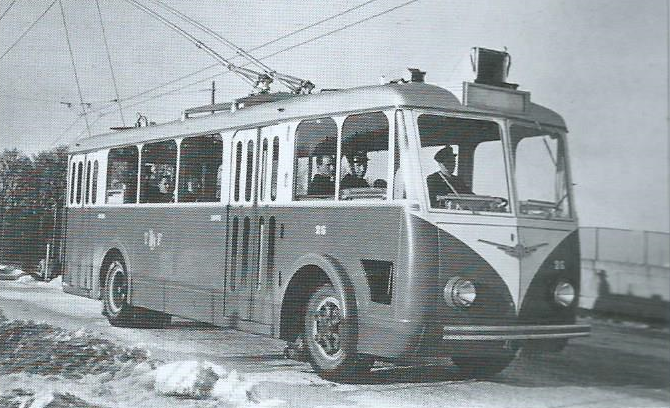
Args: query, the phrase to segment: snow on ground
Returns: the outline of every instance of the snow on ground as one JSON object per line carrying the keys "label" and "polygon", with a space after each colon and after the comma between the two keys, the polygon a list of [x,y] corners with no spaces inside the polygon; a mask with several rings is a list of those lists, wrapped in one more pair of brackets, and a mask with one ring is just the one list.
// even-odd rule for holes
{"label": "snow on ground", "polygon": [[216,406],[271,407],[283,405],[283,401],[276,399],[263,399],[256,388],[257,384],[235,370],[230,370],[207,361],[202,362],[194,360],[164,363],[149,359],[146,351],[138,348],[121,347],[107,340],[97,338],[85,330],[70,331],[43,323],[4,320],[0,310],[0,375],[4,379],[0,384],[0,407],[41,408],[115,406],[152,407],[159,406],[212,407]]}

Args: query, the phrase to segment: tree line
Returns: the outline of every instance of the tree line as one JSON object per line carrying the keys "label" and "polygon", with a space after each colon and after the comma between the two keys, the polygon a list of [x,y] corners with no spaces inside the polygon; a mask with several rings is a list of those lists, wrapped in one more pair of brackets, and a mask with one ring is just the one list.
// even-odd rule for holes
{"label": "tree line", "polygon": [[[59,257],[62,241],[67,172],[67,147],[62,146],[29,156],[17,149],[5,150],[0,154],[0,263],[16,265],[29,272],[41,272],[48,264],[51,275],[59,270]],[[51,256],[47,260],[47,245]]]}

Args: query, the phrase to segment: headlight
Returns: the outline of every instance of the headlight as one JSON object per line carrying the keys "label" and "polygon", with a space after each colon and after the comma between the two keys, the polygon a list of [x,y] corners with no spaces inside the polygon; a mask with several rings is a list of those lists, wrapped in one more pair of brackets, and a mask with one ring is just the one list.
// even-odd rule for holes
{"label": "headlight", "polygon": [[554,301],[559,305],[564,307],[568,307],[574,302],[575,298],[575,290],[572,284],[566,281],[559,281],[556,285],[553,291]]}
{"label": "headlight", "polygon": [[463,307],[470,307],[474,302],[476,298],[476,289],[474,283],[470,280],[457,277],[449,280],[443,291],[443,295],[445,300],[449,306],[462,308]]}

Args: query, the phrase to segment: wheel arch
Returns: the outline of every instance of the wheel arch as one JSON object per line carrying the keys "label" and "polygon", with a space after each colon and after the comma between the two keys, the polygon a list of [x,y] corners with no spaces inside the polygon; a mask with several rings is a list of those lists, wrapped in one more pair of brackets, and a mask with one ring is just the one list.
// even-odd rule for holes
{"label": "wheel arch", "polygon": [[94,297],[101,300],[102,294],[102,288],[106,280],[107,268],[112,261],[118,259],[124,264],[129,281],[129,301],[132,295],[132,283],[131,269],[129,266],[129,259],[127,250],[119,242],[115,242],[108,246],[106,250],[102,250],[96,253],[96,259],[94,265],[98,265],[98,278],[97,283],[94,287],[95,293]]}
{"label": "wheel arch", "polygon": [[[290,277],[281,294],[281,305],[279,317],[279,337],[287,341],[295,341],[298,335],[303,332],[305,311],[311,294],[324,284],[331,283],[340,297],[345,309],[345,315],[350,322],[356,322],[358,308],[356,298],[355,288],[343,265],[330,255],[306,254],[294,262],[291,269],[294,273]],[[352,324],[349,329],[357,331],[357,324]]]}

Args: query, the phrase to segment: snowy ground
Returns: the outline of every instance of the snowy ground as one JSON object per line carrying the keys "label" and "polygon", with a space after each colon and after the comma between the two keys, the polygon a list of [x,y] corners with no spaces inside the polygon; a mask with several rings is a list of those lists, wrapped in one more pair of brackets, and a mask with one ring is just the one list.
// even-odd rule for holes
{"label": "snowy ground", "polygon": [[[670,407],[670,335],[667,329],[656,329],[641,325],[588,320],[593,324],[593,337],[574,341],[563,353],[520,357],[512,366],[492,381],[463,380],[455,368],[436,366],[411,367],[377,366],[365,384],[335,384],[319,379],[306,363],[282,359],[283,343],[272,339],[185,321],[176,321],[166,329],[126,329],[111,327],[101,315],[99,302],[62,293],[59,281],[44,284],[25,277],[15,281],[0,281],[0,307],[9,319],[35,320],[56,328],[63,328],[74,340],[66,344],[81,344],[75,355],[82,357],[82,345],[97,344],[97,350],[114,350],[107,353],[115,356],[134,355],[134,359],[115,358],[83,365],[91,373],[77,378],[59,372],[31,374],[24,370],[14,374],[0,373],[0,392],[8,398],[32,402],[24,408],[99,407],[214,407],[224,406],[349,407],[405,407],[428,406],[474,407]],[[4,408],[6,401],[0,395],[0,405]],[[103,372],[95,371],[98,366],[106,368]],[[57,360],[58,368],[66,365]]]}

